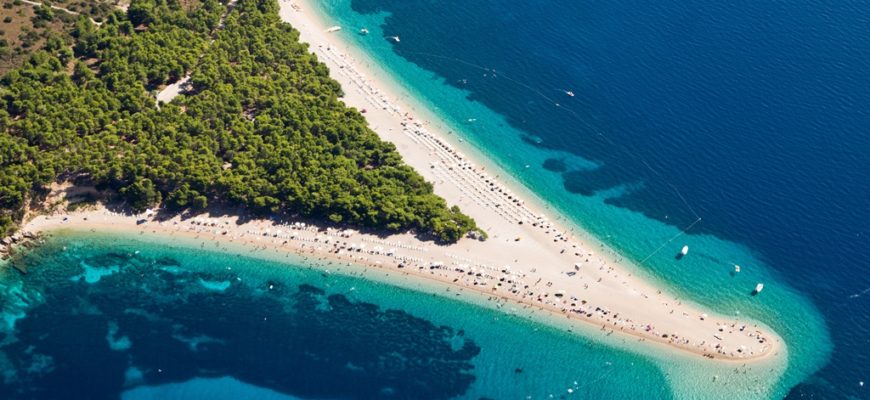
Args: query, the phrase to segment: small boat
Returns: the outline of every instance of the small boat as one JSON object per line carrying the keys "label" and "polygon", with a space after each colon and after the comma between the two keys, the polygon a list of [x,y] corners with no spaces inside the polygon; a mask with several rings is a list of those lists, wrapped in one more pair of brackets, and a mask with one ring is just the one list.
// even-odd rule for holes
{"label": "small boat", "polygon": [[342,28],[339,26],[333,26],[329,28],[325,31],[330,33],[340,31]]}
{"label": "small boat", "polygon": [[400,40],[399,36],[388,36],[389,39],[391,39],[397,43],[401,42],[400,41]]}
{"label": "small boat", "polygon": [[740,266],[735,264],[735,273],[739,273],[741,270]]}
{"label": "small boat", "polygon": [[687,255],[689,249],[688,245],[684,245],[681,249],[680,251],[675,257],[676,260],[680,260]]}
{"label": "small boat", "polygon": [[764,288],[764,284],[762,283],[758,283],[755,288],[752,294],[755,295],[759,294],[763,289]]}
{"label": "small boat", "polygon": [[571,97],[574,97],[575,95],[573,91],[565,91],[566,94]]}
{"label": "small boat", "polygon": [[367,35],[369,32],[370,31],[366,28],[361,28],[359,32],[363,35]]}

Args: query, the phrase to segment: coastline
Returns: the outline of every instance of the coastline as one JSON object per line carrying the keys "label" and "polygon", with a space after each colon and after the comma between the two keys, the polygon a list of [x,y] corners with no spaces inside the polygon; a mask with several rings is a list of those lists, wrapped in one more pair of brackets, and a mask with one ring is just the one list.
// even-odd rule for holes
{"label": "coastline", "polygon": [[[619,336],[626,343],[634,341],[655,347],[674,355],[696,357],[707,353],[701,349],[662,340],[649,332],[617,329],[615,322],[612,327],[604,313],[596,313],[590,318],[571,315],[563,305],[538,300],[496,289],[498,284],[485,284],[494,272],[490,271],[472,274],[464,270],[458,271],[437,260],[446,259],[457,263],[460,257],[448,251],[448,247],[421,242],[409,233],[381,237],[353,230],[326,228],[301,222],[283,223],[253,219],[239,225],[239,218],[234,216],[199,216],[183,219],[178,216],[163,218],[151,214],[131,215],[113,212],[99,206],[92,210],[36,216],[23,227],[30,233],[49,234],[55,231],[83,231],[139,235],[150,234],[173,241],[188,241],[191,245],[231,253],[230,246],[246,256],[263,257],[276,261],[290,261],[301,260],[326,270],[348,268],[350,275],[364,277],[367,271],[382,271],[386,277],[395,276],[414,283],[431,287],[445,296],[467,301],[473,295],[484,304],[497,308],[510,304],[536,314],[535,320],[554,327],[572,326],[585,337],[594,337],[597,327],[601,336],[608,336],[615,332],[623,334]],[[774,360],[785,353],[774,341],[768,351],[749,357],[730,357],[726,354],[715,357],[715,362],[752,364]],[[507,272],[508,280],[527,278],[524,274]]]}
{"label": "coastline", "polygon": [[[535,241],[540,245],[525,247],[531,252],[547,249],[554,253],[566,249],[572,252],[579,247],[581,256],[597,258],[599,271],[613,270],[613,274],[605,273],[592,276],[605,280],[610,279],[611,289],[626,285],[635,286],[626,295],[635,296],[658,292],[650,284],[651,279],[636,277],[642,269],[625,260],[613,250],[569,220],[559,215],[540,198],[470,145],[439,129],[443,124],[434,113],[418,100],[364,53],[345,42],[338,33],[327,33],[328,24],[306,0],[280,1],[282,19],[300,32],[301,40],[310,44],[310,50],[329,66],[333,78],[339,81],[345,90],[345,104],[367,110],[366,118],[382,138],[395,144],[405,160],[435,185],[435,192],[477,220],[480,226],[491,233],[490,242],[522,238],[522,242],[515,242],[508,246],[514,248]],[[518,197],[523,199],[521,206],[531,211],[533,216],[542,216],[545,209],[558,224],[544,220],[546,228],[535,231],[529,224],[519,225],[523,220],[498,221],[502,215],[491,210],[499,204],[480,204],[485,201],[461,187],[463,179],[473,180],[482,178],[481,186],[493,180],[508,193],[507,198]],[[449,168],[440,168],[444,158],[425,148],[414,136],[414,131],[422,131],[424,136],[430,136],[450,152],[456,151],[461,157]],[[372,96],[386,99],[399,110],[393,111],[373,108]],[[456,169],[473,170],[472,174],[454,174],[452,182],[449,175]],[[562,267],[563,273],[569,270],[576,260],[569,258],[570,262]],[[677,301],[674,296],[659,295],[665,303],[670,300]],[[785,348],[780,338],[776,336],[777,347]],[[560,280],[575,280],[562,274]],[[405,110],[412,110],[413,116],[405,115]],[[589,269],[584,268],[577,276],[585,274]],[[689,305],[696,310],[704,308],[697,305]],[[537,263],[546,264],[542,256]],[[764,327],[768,334],[773,333],[768,327]],[[482,255],[487,253],[486,249],[480,249]],[[511,250],[518,254],[521,249]],[[568,243],[578,246],[573,249]],[[564,258],[555,262],[564,263]],[[736,318],[719,316],[731,320]],[[626,277],[633,282],[626,283]]]}
{"label": "coastline", "polygon": [[23,231],[42,232],[65,228],[139,232],[149,231],[169,238],[175,235],[212,241],[217,245],[230,242],[251,248],[312,257],[319,264],[375,267],[451,287],[471,290],[496,299],[506,299],[568,319],[586,322],[590,326],[634,340],[659,344],[664,348],[714,358],[718,361],[753,362],[785,357],[786,349],[780,338],[768,328],[751,321],[705,313],[703,308],[679,301],[678,296],[656,289],[646,280],[633,275],[638,269],[623,262],[620,256],[584,232],[569,228],[571,223],[558,215],[559,225],[547,220],[540,211],[551,208],[475,151],[444,139],[446,135],[401,110],[412,110],[415,115],[431,116],[426,109],[395,95],[387,79],[355,80],[355,71],[362,71],[363,76],[374,76],[344,51],[349,47],[325,33],[324,23],[308,13],[294,11],[282,0],[281,16],[302,33],[302,41],[312,43],[311,48],[346,90],[345,103],[368,110],[366,117],[382,138],[395,144],[405,160],[435,185],[435,192],[477,220],[492,235],[486,243],[465,239],[454,245],[442,246],[420,241],[408,233],[383,237],[352,231],[337,231],[318,226],[278,224],[272,221],[256,220],[239,225],[234,217],[194,217],[183,221],[176,217],[159,221],[147,216],[121,215],[102,209],[36,218],[24,225]]}

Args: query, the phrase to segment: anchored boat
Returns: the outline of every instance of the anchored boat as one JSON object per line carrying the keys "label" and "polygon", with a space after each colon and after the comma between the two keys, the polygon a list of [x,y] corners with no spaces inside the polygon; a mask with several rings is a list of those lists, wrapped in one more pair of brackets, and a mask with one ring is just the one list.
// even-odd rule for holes
{"label": "anchored boat", "polygon": [[758,283],[752,293],[753,296],[758,294],[763,290],[764,286],[764,284],[762,283]]}

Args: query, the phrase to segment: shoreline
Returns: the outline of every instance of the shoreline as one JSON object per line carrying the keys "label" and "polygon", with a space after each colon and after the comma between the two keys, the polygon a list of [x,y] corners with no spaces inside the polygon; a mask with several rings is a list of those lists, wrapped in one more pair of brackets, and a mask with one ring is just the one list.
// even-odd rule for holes
{"label": "shoreline", "polygon": [[323,266],[340,265],[372,267],[401,274],[420,281],[436,282],[444,288],[468,289],[496,301],[505,300],[548,311],[548,315],[573,321],[608,334],[616,332],[619,338],[649,343],[685,355],[693,354],[718,361],[752,363],[787,357],[787,348],[774,331],[755,321],[712,313],[665,290],[659,290],[646,279],[634,275],[641,269],[622,260],[620,255],[578,227],[574,230],[570,220],[554,214],[555,224],[542,215],[553,209],[480,153],[444,139],[447,135],[415,116],[431,117],[431,112],[408,96],[396,96],[389,76],[381,79],[355,60],[351,47],[327,33],[323,22],[303,9],[293,8],[287,0],[280,0],[282,21],[290,22],[322,63],[330,67],[330,75],[343,86],[345,104],[367,110],[366,119],[382,139],[395,144],[403,159],[434,185],[435,193],[461,208],[491,235],[486,242],[464,239],[453,245],[437,245],[419,240],[410,233],[382,236],[301,223],[278,223],[267,220],[254,220],[238,225],[236,216],[204,217],[155,219],[153,215],[127,215],[115,213],[99,207],[95,210],[38,216],[23,225],[21,232],[45,232],[67,228],[83,230],[150,232],[167,237],[204,238],[217,244],[236,243],[256,251],[273,250],[280,254],[304,256]]}
{"label": "shoreline", "polygon": [[[438,291],[439,296],[469,302],[463,291],[488,302],[496,302],[492,307],[506,313],[499,304],[511,304],[538,314],[532,320],[556,328],[563,328],[563,322],[579,329],[567,332],[596,340],[595,331],[605,337],[617,332],[627,347],[629,340],[694,359],[699,355],[709,354],[692,347],[669,342],[643,331],[618,330],[602,316],[598,320],[574,315],[553,304],[536,303],[531,299],[492,290],[475,278],[462,280],[470,274],[432,266],[433,262],[425,260],[444,255],[441,246],[420,242],[410,234],[397,234],[384,238],[350,229],[342,230],[322,227],[301,222],[281,223],[259,219],[249,219],[245,224],[237,224],[238,216],[204,216],[205,214],[183,219],[177,215],[167,219],[158,219],[145,214],[131,215],[113,212],[99,206],[94,210],[38,216],[26,224],[27,232],[41,235],[59,231],[129,234],[133,236],[150,235],[172,240],[189,241],[191,246],[198,242],[205,250],[232,253],[231,246],[239,249],[239,255],[286,263],[301,262],[326,270],[348,268],[340,273],[364,279],[367,272],[383,271],[386,277],[396,274],[410,283],[430,285]],[[745,366],[768,361],[780,355],[779,343],[771,343],[769,351],[750,357],[729,357],[726,353],[704,358],[714,362],[741,363]],[[375,243],[389,243],[399,247],[394,253],[385,248],[379,250]],[[521,316],[518,311],[510,314]]]}
{"label": "shoreline", "polygon": [[[309,52],[318,55],[318,60],[330,67],[330,76],[341,83],[343,89],[347,89],[346,80],[336,72],[335,65],[316,51],[314,43],[304,40],[310,35],[320,38],[326,38],[352,61],[353,67],[359,70],[369,79],[375,82],[375,86],[394,101],[404,105],[403,109],[410,110],[424,129],[432,131],[438,139],[455,149],[480,170],[494,176],[500,186],[522,198],[524,204],[528,204],[540,215],[551,215],[564,232],[569,232],[573,237],[586,243],[588,247],[606,250],[615,255],[619,253],[611,246],[578,223],[562,215],[559,210],[529,188],[520,178],[515,176],[484,151],[476,147],[473,141],[462,139],[458,133],[462,131],[461,122],[445,120],[430,109],[430,105],[402,86],[401,82],[367,53],[340,36],[340,32],[327,33],[327,29],[332,26],[309,0],[279,0],[281,19],[300,32],[300,41],[309,44]],[[462,211],[466,211],[463,204],[445,196],[439,191],[438,176],[432,176],[429,165],[417,163],[407,157],[408,147],[401,147],[396,135],[391,129],[385,132],[374,124],[370,115],[364,114],[371,128],[384,140],[394,144],[406,163],[410,165],[435,186],[436,194],[448,200],[448,206],[455,204],[463,206]],[[644,278],[653,283],[669,284],[630,261],[620,262],[632,274],[646,274]],[[348,103],[347,94],[341,99],[346,105],[371,112],[364,102],[357,104]]]}
{"label": "shoreline", "polygon": [[[620,334],[625,346],[632,346],[628,341],[634,341],[693,358],[709,353],[700,348],[667,341],[648,331],[624,330],[625,326],[610,321],[603,309],[587,317],[568,312],[563,304],[499,290],[501,282],[490,285],[488,281],[496,281],[498,272],[482,268],[477,273],[457,262],[460,257],[446,251],[447,247],[419,241],[409,233],[381,237],[349,229],[326,228],[301,222],[277,223],[269,220],[251,219],[238,225],[239,216],[208,216],[200,215],[184,219],[177,215],[163,219],[151,214],[130,215],[110,211],[99,204],[96,209],[36,216],[23,227],[29,234],[49,234],[55,231],[114,232],[138,235],[149,234],[172,240],[188,240],[212,251],[231,253],[230,247],[240,247],[239,256],[261,257],[280,262],[301,261],[323,269],[348,267],[350,272],[339,272],[364,279],[367,271],[381,271],[388,277],[395,274],[409,283],[431,285],[440,296],[470,302],[465,292],[498,310],[503,305],[512,304],[537,315],[533,319],[537,322],[561,329],[564,322],[576,329],[567,332],[595,339],[594,327],[602,335]],[[751,365],[780,356],[779,343],[771,342],[767,351],[747,357],[716,354],[715,361]],[[508,270],[501,276],[508,282],[523,280],[527,275]],[[454,261],[452,266],[436,260],[443,258]],[[520,316],[521,311],[509,313]]]}
{"label": "shoreline", "polygon": [[[465,213],[478,221],[478,225],[489,232],[492,238],[486,242],[518,240],[506,247],[526,247],[506,251],[514,253],[529,252],[538,256],[533,264],[550,264],[548,268],[558,268],[544,260],[543,253],[550,250],[554,263],[563,263],[561,274],[547,274],[561,284],[577,279],[565,275],[579,259],[582,265],[576,276],[587,275],[590,263],[599,268],[591,274],[598,284],[610,278],[604,285],[616,292],[627,289],[627,293],[609,293],[605,295],[650,298],[648,293],[656,293],[669,313],[674,312],[674,302],[683,305],[674,294],[663,294],[650,285],[652,279],[634,276],[644,270],[626,260],[596,237],[557,213],[540,198],[473,147],[468,151],[469,157],[456,149],[466,150],[472,145],[462,142],[457,144],[454,136],[434,128],[444,125],[450,128],[449,120],[431,124],[439,118],[420,101],[416,99],[365,53],[344,41],[337,33],[326,32],[330,25],[314,9],[308,0],[280,0],[281,18],[300,32],[300,40],[310,44],[310,50],[330,68],[331,76],[340,82],[345,91],[344,103],[365,110],[369,123],[384,140],[394,143],[406,162],[434,184],[435,193],[460,206]],[[531,218],[540,218],[544,209],[558,224],[545,219],[511,219],[497,210],[505,205],[527,210]],[[486,197],[486,189],[493,181],[504,196],[491,203]],[[770,328],[752,321],[766,331],[764,337],[772,337],[776,347],[785,350],[785,345]],[[705,308],[691,303],[690,308],[702,315]],[[694,328],[678,323],[683,333]],[[474,193],[474,184],[484,189],[484,193]],[[482,245],[474,254],[488,254]],[[715,335],[706,335],[707,340],[720,340]],[[723,319],[735,321],[734,317],[716,316]],[[533,240],[539,246],[524,246]],[[519,204],[510,202],[521,197]],[[413,116],[403,110],[413,110]],[[358,27],[345,27],[352,31]],[[767,349],[776,354],[778,350]],[[375,104],[384,107],[372,108]]]}

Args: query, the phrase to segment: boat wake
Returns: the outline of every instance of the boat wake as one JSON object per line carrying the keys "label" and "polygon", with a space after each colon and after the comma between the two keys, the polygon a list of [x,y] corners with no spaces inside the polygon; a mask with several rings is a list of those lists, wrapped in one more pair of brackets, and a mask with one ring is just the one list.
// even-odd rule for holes
{"label": "boat wake", "polygon": [[849,296],[849,299],[854,299],[859,298],[865,295],[866,294],[870,293],[870,288],[867,288],[862,291],[858,293],[853,294]]}

